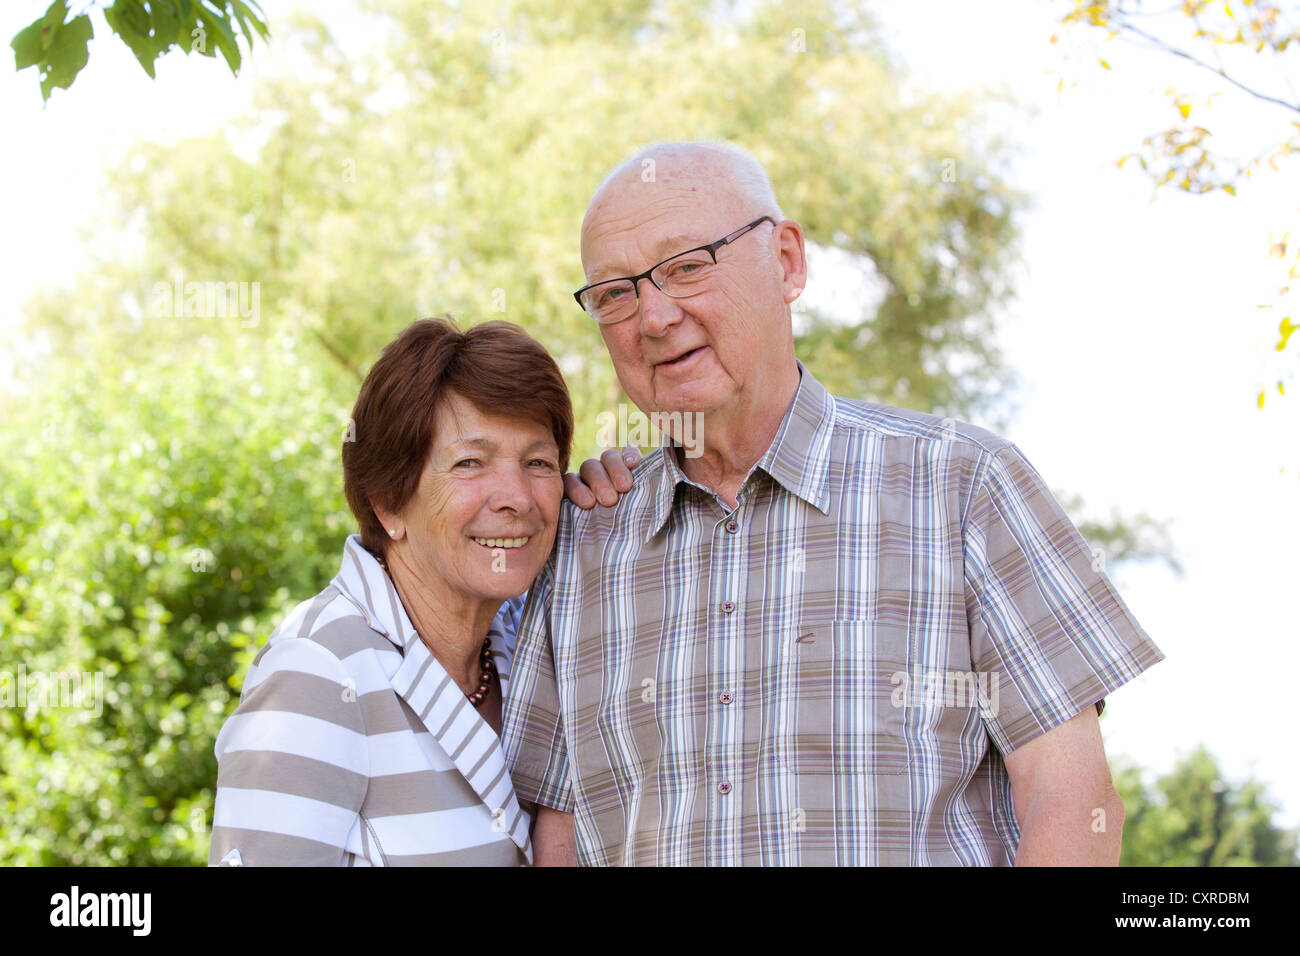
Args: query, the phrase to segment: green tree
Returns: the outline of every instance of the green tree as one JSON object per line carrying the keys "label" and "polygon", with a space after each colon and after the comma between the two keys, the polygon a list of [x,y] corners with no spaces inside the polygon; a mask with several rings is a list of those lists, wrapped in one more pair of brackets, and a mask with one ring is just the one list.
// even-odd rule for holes
{"label": "green tree", "polygon": [[1278,827],[1273,820],[1278,808],[1269,800],[1265,787],[1252,779],[1237,785],[1225,779],[1215,758],[1202,746],[1149,786],[1140,769],[1130,763],[1118,762],[1113,779],[1125,805],[1124,838],[1120,866],[1298,866],[1297,847],[1298,832]]}
{"label": "green tree", "polygon": [[[155,59],[174,47],[214,58],[219,50],[232,72],[237,75],[242,59],[237,37],[241,33],[250,47],[256,34],[265,40],[269,35],[264,16],[255,0],[116,0],[101,8],[106,25],[129,47],[146,73],[153,79]],[[88,44],[94,32],[88,11],[96,7],[94,0],[82,4],[82,12],[73,16],[66,0],[54,0],[44,14],[14,36],[11,42],[17,71],[35,66],[39,72],[42,98],[47,101],[55,88],[69,88],[89,60]]]}
{"label": "green tree", "polygon": [[[87,341],[87,360],[54,365],[30,394],[6,407],[0,453],[0,629],[9,662],[23,662],[24,675],[8,663],[0,684],[0,861],[10,864],[196,863],[205,860],[215,769],[213,743],[253,654],[284,613],[336,573],[339,545],[351,522],[342,500],[338,460],[352,394],[333,395],[290,336],[277,336],[273,348],[244,349],[228,319],[199,320],[194,351],[183,357],[154,356],[148,364],[114,363],[112,340]],[[54,699],[41,692],[50,675],[99,674],[94,690]]]}

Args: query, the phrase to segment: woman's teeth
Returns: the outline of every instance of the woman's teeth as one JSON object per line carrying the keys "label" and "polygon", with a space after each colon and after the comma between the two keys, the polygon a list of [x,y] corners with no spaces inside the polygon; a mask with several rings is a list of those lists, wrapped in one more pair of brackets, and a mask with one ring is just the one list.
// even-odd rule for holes
{"label": "woman's teeth", "polygon": [[522,547],[530,540],[528,537],[516,538],[487,538],[473,537],[472,540],[483,546],[491,548],[518,548]]}

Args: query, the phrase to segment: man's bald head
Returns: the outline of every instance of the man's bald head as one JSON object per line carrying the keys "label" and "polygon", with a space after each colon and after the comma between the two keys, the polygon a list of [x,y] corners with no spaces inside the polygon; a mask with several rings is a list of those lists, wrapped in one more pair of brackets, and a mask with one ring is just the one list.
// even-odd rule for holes
{"label": "man's bald head", "polygon": [[[765,420],[768,402],[788,406],[798,382],[789,305],[802,290],[806,276],[802,232],[797,223],[785,219],[763,167],[742,149],[724,143],[662,143],[641,150],[618,165],[596,189],[582,223],[581,256],[587,284],[610,295],[635,296],[634,310],[623,319],[599,326],[624,390],[642,411],[697,412],[711,417],[717,434],[746,431],[746,422]],[[604,285],[659,268],[684,270],[690,284],[669,295],[660,284],[667,272],[637,280],[635,287]],[[680,258],[703,248],[712,249],[712,261]]]}
{"label": "man's bald head", "polygon": [[583,225],[584,231],[593,214],[613,193],[630,188],[648,190],[655,185],[693,187],[713,196],[723,195],[752,211],[753,215],[770,215],[778,222],[784,218],[769,179],[761,164],[742,148],[723,142],[668,142],[653,145],[636,152],[611,170],[594,192]]}

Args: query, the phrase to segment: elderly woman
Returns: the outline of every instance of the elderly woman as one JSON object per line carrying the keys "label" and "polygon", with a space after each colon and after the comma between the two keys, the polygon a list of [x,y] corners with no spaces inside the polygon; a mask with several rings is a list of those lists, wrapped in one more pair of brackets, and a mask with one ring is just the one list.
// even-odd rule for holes
{"label": "elderly woman", "polygon": [[531,861],[528,818],[518,803],[498,740],[522,595],[545,564],[553,543],[574,426],[570,399],[560,371],[546,350],[514,325],[492,321],[461,332],[444,320],[415,322],[385,349],[361,388],[343,455],[344,487],[361,533],[347,538],[339,573],[318,596],[299,605],[276,630],[249,669],[239,705],[217,738],[218,776],[210,862],[231,865],[515,865]]}

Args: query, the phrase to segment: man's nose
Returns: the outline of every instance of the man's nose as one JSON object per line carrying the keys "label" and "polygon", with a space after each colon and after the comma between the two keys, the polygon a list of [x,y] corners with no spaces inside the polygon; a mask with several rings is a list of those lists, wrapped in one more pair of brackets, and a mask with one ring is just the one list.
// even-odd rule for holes
{"label": "man's nose", "polygon": [[642,332],[653,337],[661,336],[682,318],[683,313],[678,300],[663,293],[649,278],[638,283],[639,310]]}

